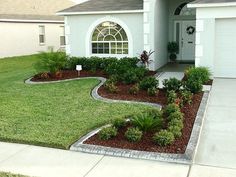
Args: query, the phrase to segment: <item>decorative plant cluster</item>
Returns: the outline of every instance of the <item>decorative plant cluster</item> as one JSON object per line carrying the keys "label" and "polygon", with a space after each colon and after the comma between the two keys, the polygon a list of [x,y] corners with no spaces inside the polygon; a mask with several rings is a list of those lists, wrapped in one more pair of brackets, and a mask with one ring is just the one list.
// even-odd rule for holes
{"label": "decorative plant cluster", "polygon": [[102,129],[99,133],[99,138],[102,140],[108,140],[114,138],[119,130],[125,127],[127,127],[127,129],[124,136],[125,136],[126,140],[130,142],[137,142],[141,140],[145,134],[145,133],[155,131],[160,131],[163,127],[163,121],[162,112],[157,109],[152,109],[140,114],[129,116],[131,120],[126,121],[124,117],[124,119],[116,119],[113,123],[111,127],[109,127]]}
{"label": "decorative plant cluster", "polygon": [[130,120],[120,119],[116,119],[111,126],[103,129],[99,133],[99,138],[104,141],[110,140],[116,137],[119,131],[125,130],[124,134],[124,138],[128,141],[132,143],[138,142],[145,138],[146,133],[153,133],[153,143],[154,143],[160,146],[166,146],[171,145],[174,141],[182,136],[182,130],[184,127],[183,121],[185,116],[181,112],[180,107],[176,104],[169,104],[161,111],[155,109],[149,110],[140,114],[130,116]]}

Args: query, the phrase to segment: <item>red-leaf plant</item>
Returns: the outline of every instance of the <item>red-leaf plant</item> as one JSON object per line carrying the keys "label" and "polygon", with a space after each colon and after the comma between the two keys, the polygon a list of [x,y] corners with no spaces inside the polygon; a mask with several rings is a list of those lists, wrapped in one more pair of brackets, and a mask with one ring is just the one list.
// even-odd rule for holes
{"label": "red-leaf plant", "polygon": [[148,67],[148,65],[154,60],[150,60],[150,57],[155,51],[150,50],[148,53],[145,49],[141,55],[140,54],[140,59],[141,63],[147,67]]}

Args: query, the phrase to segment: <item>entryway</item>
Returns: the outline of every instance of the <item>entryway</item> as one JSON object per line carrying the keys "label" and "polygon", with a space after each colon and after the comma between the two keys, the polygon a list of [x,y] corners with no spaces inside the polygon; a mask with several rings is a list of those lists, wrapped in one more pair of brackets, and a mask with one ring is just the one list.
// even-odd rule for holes
{"label": "entryway", "polygon": [[179,51],[178,60],[181,61],[190,61],[194,62],[195,58],[195,47],[196,25],[196,21],[194,20],[185,20],[181,21],[175,21],[174,24],[175,29],[174,30],[174,40],[178,43],[179,47]]}

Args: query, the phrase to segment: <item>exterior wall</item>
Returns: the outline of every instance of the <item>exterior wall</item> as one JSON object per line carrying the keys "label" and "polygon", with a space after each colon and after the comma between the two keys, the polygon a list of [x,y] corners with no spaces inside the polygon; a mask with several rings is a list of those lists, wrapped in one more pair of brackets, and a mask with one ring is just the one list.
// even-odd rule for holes
{"label": "exterior wall", "polygon": [[[47,51],[49,47],[54,47],[55,51],[56,50],[60,49],[60,39],[61,31],[60,26],[64,26],[64,24],[47,24],[39,23],[41,24],[35,23],[14,23],[0,22],[0,58],[7,57],[23,55],[28,55],[37,53],[40,51]],[[39,25],[44,25],[45,27],[45,36],[46,40],[45,45],[40,45],[39,42]]]}
{"label": "exterior wall", "polygon": [[[100,14],[84,15],[80,15],[66,16],[65,21],[66,36],[67,44],[66,48],[67,54],[74,56],[88,56],[86,57],[92,56],[91,51],[91,36],[96,26],[105,21],[113,21],[117,23],[123,27],[127,34],[129,39],[129,55],[126,56],[134,57],[139,55],[143,50],[143,13],[133,13],[131,14],[105,14],[107,15]],[[118,57],[123,57],[126,55],[112,55]],[[110,56],[108,55],[99,55],[99,54],[95,56]]]}
{"label": "exterior wall", "polygon": [[197,31],[196,38],[196,52],[195,65],[198,66],[204,66],[209,67],[213,74],[214,76],[214,69],[215,49],[215,24],[217,19],[232,18],[236,18],[236,7],[209,7],[205,8],[197,8],[197,16],[196,31]]}
{"label": "exterior wall", "polygon": [[155,51],[151,58],[154,62],[151,64],[150,68],[151,70],[155,70],[161,67],[167,63],[167,51],[166,47],[168,42],[168,2],[164,0],[144,0],[144,20],[143,18],[144,25],[143,23],[144,29],[144,49],[148,51],[153,50]]}

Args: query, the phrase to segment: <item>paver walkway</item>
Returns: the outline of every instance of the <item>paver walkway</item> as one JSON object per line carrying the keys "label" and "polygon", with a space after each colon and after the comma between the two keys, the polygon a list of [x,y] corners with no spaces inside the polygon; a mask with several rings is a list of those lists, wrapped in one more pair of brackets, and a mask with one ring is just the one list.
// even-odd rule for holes
{"label": "paver walkway", "polygon": [[182,80],[184,76],[184,72],[164,72],[159,76],[157,76],[157,78],[159,81],[159,88],[163,88],[163,81],[166,79],[175,78],[179,80]]}
{"label": "paver walkway", "polygon": [[196,157],[194,163],[190,165],[164,163],[153,161],[138,160],[112,157],[74,152],[55,149],[32,146],[7,143],[0,143],[0,171],[19,173],[24,175],[44,177],[145,177],[229,177],[236,177],[236,103],[236,96],[235,92],[236,88],[236,80],[230,79],[216,79],[214,82],[212,93],[209,104]]}

